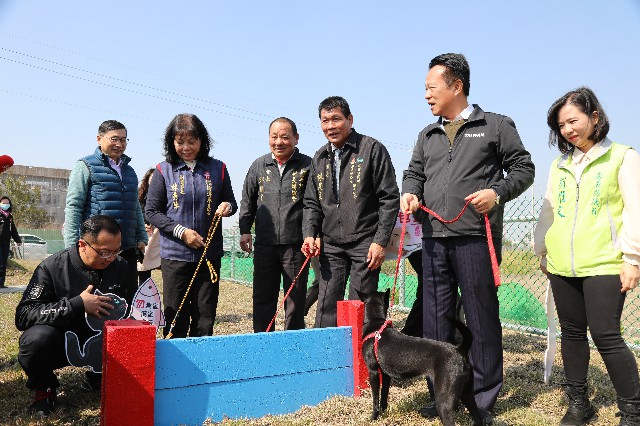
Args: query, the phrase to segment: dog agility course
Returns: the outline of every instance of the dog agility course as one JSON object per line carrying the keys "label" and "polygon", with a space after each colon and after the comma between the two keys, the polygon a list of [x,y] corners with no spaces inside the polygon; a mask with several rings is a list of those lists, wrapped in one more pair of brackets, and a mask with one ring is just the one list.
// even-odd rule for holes
{"label": "dog agility course", "polygon": [[164,340],[156,340],[156,328],[145,321],[126,320],[106,322],[104,331],[102,397],[101,404],[101,425],[107,426],[127,424],[148,425],[201,425],[205,420],[220,421],[225,418],[253,418],[294,412],[305,405],[316,405],[333,396],[358,396],[365,386],[368,375],[361,353],[364,304],[358,301],[338,302],[338,327],[279,332]]}

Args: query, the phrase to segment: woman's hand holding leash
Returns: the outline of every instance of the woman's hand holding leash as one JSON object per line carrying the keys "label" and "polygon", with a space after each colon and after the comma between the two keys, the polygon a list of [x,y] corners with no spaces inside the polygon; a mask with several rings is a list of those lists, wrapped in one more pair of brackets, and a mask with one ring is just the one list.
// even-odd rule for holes
{"label": "woman's hand holding leash", "polygon": [[231,215],[232,209],[231,204],[228,202],[222,202],[218,207],[215,213],[216,214],[225,217],[227,217]]}

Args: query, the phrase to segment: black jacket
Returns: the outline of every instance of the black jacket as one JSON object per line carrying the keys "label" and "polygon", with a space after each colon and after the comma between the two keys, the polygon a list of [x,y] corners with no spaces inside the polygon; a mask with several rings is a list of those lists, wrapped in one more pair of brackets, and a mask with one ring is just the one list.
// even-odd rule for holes
{"label": "black jacket", "polygon": [[341,244],[358,241],[365,237],[373,236],[373,242],[383,246],[387,245],[396,222],[396,218],[399,208],[399,195],[394,168],[387,150],[380,142],[368,136],[359,134],[353,129],[344,146],[340,171],[340,204],[333,193],[333,154],[330,142],[314,154],[311,169],[311,178],[307,186],[304,199],[303,236],[308,237],[322,236],[325,241],[331,244]]}
{"label": "black jacket", "polygon": [[17,244],[22,242],[17,229],[13,220],[13,216],[8,212],[0,212],[0,244],[8,244],[12,237]]}
{"label": "black jacket", "polygon": [[[504,203],[521,195],[534,181],[535,169],[529,153],[524,147],[514,124],[509,117],[484,111],[474,104],[474,110],[467,120],[461,127],[451,145],[439,121],[428,126],[420,133],[408,168],[403,175],[403,193],[412,193],[419,197],[424,205],[446,219],[453,219],[465,204],[464,198],[472,193],[482,189],[493,188],[500,197],[500,204],[490,210],[489,215],[493,236],[498,239],[502,237]],[[445,237],[467,235],[486,235],[483,217],[470,206],[458,221],[451,224],[443,224],[432,216],[423,222],[423,237]]]}
{"label": "black jacket", "polygon": [[123,285],[127,281],[128,269],[126,261],[119,256],[105,270],[95,271],[87,269],[79,256],[77,246],[72,246],[48,257],[36,268],[19,304],[16,309],[15,322],[17,329],[23,331],[34,325],[49,325],[67,331],[73,331],[80,335],[85,335],[89,331],[86,325],[83,301],[79,295],[91,284],[103,293],[114,293],[120,296],[124,296]]}
{"label": "black jacket", "polygon": [[302,232],[303,200],[312,158],[299,152],[297,148],[286,164],[281,176],[277,164],[270,153],[260,157],[253,162],[245,178],[239,217],[239,225],[241,234],[249,234],[255,219],[255,243],[265,245],[292,244],[302,244],[303,238]]}

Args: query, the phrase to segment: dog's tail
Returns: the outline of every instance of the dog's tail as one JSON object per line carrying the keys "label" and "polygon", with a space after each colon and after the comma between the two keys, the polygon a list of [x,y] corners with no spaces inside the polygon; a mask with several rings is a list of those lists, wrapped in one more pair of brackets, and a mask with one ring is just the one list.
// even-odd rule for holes
{"label": "dog's tail", "polygon": [[459,352],[465,356],[467,356],[473,340],[473,336],[469,328],[463,322],[456,318],[448,317],[447,319],[453,323],[462,336],[462,340],[456,347]]}

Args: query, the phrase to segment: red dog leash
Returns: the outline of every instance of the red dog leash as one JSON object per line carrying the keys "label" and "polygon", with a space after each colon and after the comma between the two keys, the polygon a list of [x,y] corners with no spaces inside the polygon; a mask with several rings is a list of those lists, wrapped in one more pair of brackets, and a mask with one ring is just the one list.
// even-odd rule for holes
{"label": "red dog leash", "polygon": [[294,280],[293,280],[289,289],[285,295],[279,308],[277,309],[275,314],[271,321],[266,330],[266,332],[269,332],[277,316],[279,309],[282,308],[291,291],[294,287],[294,286],[301,274],[304,270],[305,267],[308,263],[311,257],[311,255],[307,255],[307,256],[299,272],[296,276]]}
{"label": "red dog leash", "polygon": [[381,338],[382,333],[387,326],[392,326],[392,322],[390,318],[389,319],[392,305],[395,297],[395,293],[400,264],[402,260],[402,253],[406,229],[406,225],[409,219],[409,214],[404,212],[404,217],[401,219],[402,223],[402,229],[399,244],[398,255],[397,259],[393,285],[391,293],[390,305],[387,311],[387,315],[388,319],[384,322],[380,329],[364,337],[363,344],[370,338],[374,338],[374,354],[376,361],[378,364],[378,373],[380,382],[380,386],[382,386],[382,371],[380,365],[378,354],[378,342]]}
{"label": "red dog leash", "polygon": [[[496,287],[500,286],[500,272],[494,245],[492,235],[489,219],[487,214],[485,212],[484,217],[487,240],[491,263],[494,281]],[[419,206],[422,210],[433,216],[440,221],[447,224],[455,222],[461,217],[471,200],[468,200],[458,215],[453,220],[446,220],[436,213],[422,205]]]}
{"label": "red dog leash", "polygon": [[[498,287],[500,284],[500,272],[495,251],[489,219],[485,212],[484,217],[487,240],[495,286]],[[409,213],[404,213],[404,217],[401,219],[402,223],[402,229],[400,239],[393,286],[391,294],[390,305],[388,309],[387,315],[389,318],[395,295],[396,285],[399,272],[399,268],[402,258],[402,252],[407,223],[409,219]],[[387,319],[383,324],[380,329],[364,337],[363,344],[369,339],[374,338],[374,355],[378,365],[378,371],[380,382],[380,386],[382,386],[382,371],[380,365],[378,353],[378,342],[381,338],[382,333],[387,326],[392,326],[392,319]],[[459,213],[453,220],[446,220],[433,211],[422,205],[418,206],[424,211],[430,214],[443,223],[453,223],[460,219],[469,204],[471,200],[468,200]]]}

